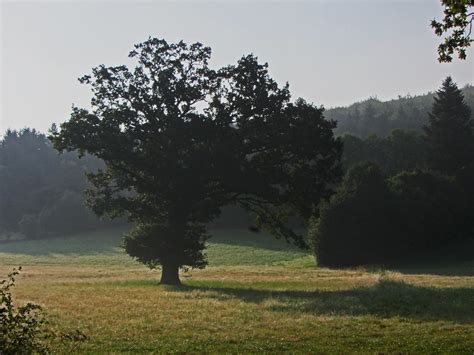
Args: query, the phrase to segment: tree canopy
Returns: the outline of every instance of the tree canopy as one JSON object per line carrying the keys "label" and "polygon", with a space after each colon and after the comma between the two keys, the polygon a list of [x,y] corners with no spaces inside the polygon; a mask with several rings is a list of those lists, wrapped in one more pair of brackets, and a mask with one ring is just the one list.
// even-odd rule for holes
{"label": "tree canopy", "polygon": [[208,64],[212,49],[201,44],[169,43],[161,39],[151,38],[137,46],[129,55],[137,64],[132,71],[127,66],[107,67],[103,65],[93,69],[92,75],[81,77],[81,82],[91,85],[93,93],[91,110],[74,107],[69,121],[62,124],[60,129],[50,136],[58,150],[75,150],[97,156],[105,162],[106,169],[88,175],[93,187],[88,193],[88,202],[97,214],[115,217],[125,215],[138,226],[125,240],[125,248],[130,255],[152,267],[162,266],[162,283],[179,284],[178,268],[183,266],[202,267],[206,264],[204,249],[207,236],[206,224],[218,216],[223,205],[238,205],[255,214],[259,223],[278,237],[282,237],[302,247],[307,247],[304,238],[293,231],[285,222],[293,214],[307,219],[314,213],[320,200],[330,196],[332,183],[341,175],[339,163],[342,145],[333,135],[334,122],[323,119],[323,110],[301,99],[291,102],[288,84],[281,87],[269,76],[267,64],[260,64],[254,55],[243,56],[237,63],[214,71]]}

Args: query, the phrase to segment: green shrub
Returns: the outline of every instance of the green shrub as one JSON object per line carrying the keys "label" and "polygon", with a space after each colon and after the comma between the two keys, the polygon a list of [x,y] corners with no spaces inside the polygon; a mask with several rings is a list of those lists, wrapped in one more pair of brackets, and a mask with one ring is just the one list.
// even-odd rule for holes
{"label": "green shrub", "polygon": [[12,271],[5,280],[0,281],[0,354],[18,354],[41,353],[46,353],[46,347],[41,343],[40,339],[45,329],[46,321],[44,317],[42,309],[39,305],[31,303],[21,306],[15,307],[11,293],[11,289],[15,284],[15,278],[21,270],[21,267]]}
{"label": "green shrub", "polygon": [[355,166],[349,170],[340,186],[330,201],[321,206],[319,218],[314,218],[310,226],[309,233],[319,265],[324,266],[349,266],[390,262],[396,259],[410,258],[439,249],[449,244],[453,244],[472,236],[473,226],[470,204],[472,200],[462,185],[456,179],[425,171],[403,172],[385,181],[378,167],[370,163],[363,163]]}
{"label": "green shrub", "polygon": [[461,187],[454,179],[434,173],[420,170],[408,172],[403,172],[389,179],[388,184],[397,204],[396,209],[398,223],[393,226],[406,254],[423,251],[427,251],[457,241],[465,235],[464,231],[466,227],[465,220],[467,209],[467,201]]}
{"label": "green shrub", "polygon": [[394,240],[391,227],[392,223],[392,215],[389,211],[392,205],[390,193],[378,166],[370,163],[362,163],[351,168],[346,175],[341,185],[329,202],[322,205],[319,218],[313,220],[310,226],[309,233],[319,265],[326,266],[347,266],[378,262],[382,262],[393,254]]}

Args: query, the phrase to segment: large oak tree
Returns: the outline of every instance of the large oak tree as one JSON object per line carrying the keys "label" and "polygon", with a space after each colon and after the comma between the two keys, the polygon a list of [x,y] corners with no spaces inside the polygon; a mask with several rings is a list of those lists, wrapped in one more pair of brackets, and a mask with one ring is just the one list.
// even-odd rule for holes
{"label": "large oak tree", "polygon": [[108,168],[88,176],[94,187],[88,193],[89,204],[98,215],[126,216],[137,226],[125,239],[125,250],[132,256],[151,267],[162,266],[161,283],[179,285],[179,267],[205,267],[205,241],[208,237],[206,225],[218,216],[223,205],[238,205],[257,216],[258,222],[277,237],[282,237],[302,247],[306,246],[305,239],[288,227],[287,218],[295,215],[307,219],[314,213],[320,200],[330,195],[332,183],[340,176],[339,163],[342,145],[333,135],[334,122],[325,120],[322,109],[299,99],[292,103],[288,86],[280,87],[269,76],[266,64],[260,64],[253,55],[244,56],[235,64],[215,71],[207,65],[212,51],[198,42],[190,45],[183,42],[172,44],[160,39],[151,38],[135,47],[129,56],[137,63],[132,71],[127,66],[107,67],[102,65],[94,69],[92,75],[79,79],[84,83],[91,85],[93,93],[90,110],[74,107],[70,118],[51,137],[57,149],[87,152],[103,159]]}

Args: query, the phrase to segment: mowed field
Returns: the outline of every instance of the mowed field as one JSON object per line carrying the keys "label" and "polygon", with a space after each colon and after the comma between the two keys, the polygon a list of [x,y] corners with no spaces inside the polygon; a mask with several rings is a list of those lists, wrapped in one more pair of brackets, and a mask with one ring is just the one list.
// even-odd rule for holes
{"label": "mowed field", "polygon": [[24,272],[18,279],[14,293],[19,303],[31,301],[41,304],[46,310],[53,329],[58,332],[82,331],[88,338],[83,341],[51,341],[50,348],[57,353],[74,352],[98,353],[129,352],[256,352],[373,352],[474,353],[474,261],[454,261],[424,265],[387,268],[367,268],[335,270],[315,267],[314,257],[264,235],[236,229],[215,230],[208,249],[209,265],[205,270],[192,270],[182,273],[183,287],[159,286],[159,270],[152,271],[130,259],[119,247],[124,228],[116,228],[57,239],[0,244],[0,272],[4,277],[13,266],[23,265]]}

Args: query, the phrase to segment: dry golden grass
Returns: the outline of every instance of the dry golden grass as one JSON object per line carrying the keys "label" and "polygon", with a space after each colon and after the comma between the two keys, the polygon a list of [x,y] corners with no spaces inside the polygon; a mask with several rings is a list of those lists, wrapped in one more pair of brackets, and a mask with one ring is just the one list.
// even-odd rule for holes
{"label": "dry golden grass", "polygon": [[[474,290],[474,276],[457,277],[428,274],[408,274],[359,270],[333,270],[317,268],[251,267],[213,267],[203,270],[193,270],[182,275],[185,286],[181,288],[158,286],[159,272],[140,267],[26,266],[15,293],[19,302],[34,301],[44,306],[52,320],[53,326],[60,330],[79,329],[90,337],[86,341],[79,343],[53,343],[52,347],[58,351],[99,352],[202,351],[349,351],[470,351],[474,349]],[[6,274],[9,267],[1,266],[0,272]]]}

